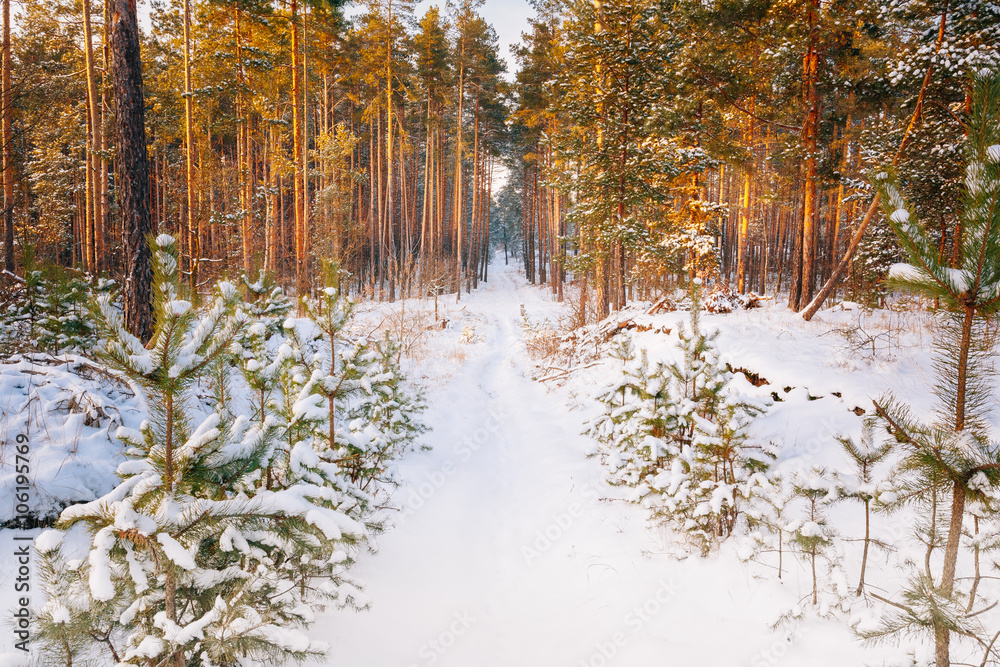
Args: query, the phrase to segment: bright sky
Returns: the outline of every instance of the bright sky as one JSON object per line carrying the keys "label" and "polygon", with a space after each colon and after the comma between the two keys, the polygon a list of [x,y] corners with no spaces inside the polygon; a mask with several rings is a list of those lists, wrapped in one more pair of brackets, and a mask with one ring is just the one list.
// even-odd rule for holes
{"label": "bright sky", "polygon": [[[497,31],[501,47],[501,55],[506,61],[508,69],[508,78],[512,80],[515,63],[510,47],[520,42],[521,33],[528,30],[528,19],[535,14],[527,0],[487,0],[480,10],[481,14]],[[445,0],[422,0],[417,3],[415,12],[417,17],[422,17],[429,7],[436,4],[443,10],[445,6]],[[147,0],[139,0],[138,7],[140,22],[145,30],[149,28],[149,4]],[[363,11],[363,5],[359,3],[352,3],[347,6],[346,14],[351,15]]]}
{"label": "bright sky", "polygon": [[[508,70],[507,77],[512,80],[515,66],[513,55],[510,47],[520,42],[522,32],[528,31],[528,19],[535,14],[527,0],[485,0],[485,4],[480,9],[480,13],[486,21],[493,26],[499,37],[501,57],[505,59]],[[436,5],[444,12],[446,0],[419,0],[415,6],[415,14],[418,18],[422,17],[431,6]],[[360,2],[348,5],[346,12],[349,16],[363,11],[363,6]]]}

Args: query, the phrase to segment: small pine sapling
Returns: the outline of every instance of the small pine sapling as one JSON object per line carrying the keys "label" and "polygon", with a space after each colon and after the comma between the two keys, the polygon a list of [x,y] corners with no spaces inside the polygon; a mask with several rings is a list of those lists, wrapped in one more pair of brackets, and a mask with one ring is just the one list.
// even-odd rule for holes
{"label": "small pine sapling", "polygon": [[340,489],[355,500],[353,515],[374,531],[381,527],[383,521],[375,514],[376,496],[394,483],[389,463],[399,457],[424,429],[418,418],[424,406],[418,392],[412,395],[404,385],[404,378],[399,366],[399,349],[389,336],[380,343],[349,336],[348,329],[354,303],[343,298],[333,284],[329,284],[315,299],[303,299],[304,319],[286,321],[287,351],[281,354],[287,359],[282,382],[292,448],[296,441],[310,442],[316,456],[339,469]]}
{"label": "small pine sapling", "polygon": [[612,354],[623,362],[622,376],[599,396],[606,407],[587,432],[598,441],[603,461],[610,469],[610,482],[631,487],[632,498],[648,506],[655,520],[675,523],[705,554],[733,531],[754,486],[763,483],[773,455],[769,448],[749,444],[748,429],[752,421],[765,407],[743,397],[731,383],[732,375],[720,361],[715,341],[718,332],[705,332],[701,326],[700,281],[694,280],[691,287],[691,314],[689,326],[679,332],[680,361],[651,365],[645,351],[637,356],[631,340],[625,337]]}
{"label": "small pine sapling", "polygon": [[785,480],[779,473],[772,473],[765,481],[753,489],[750,504],[746,512],[749,532],[740,556],[745,560],[760,559],[760,554],[777,553],[777,572],[779,580],[783,578],[784,558],[786,540],[788,536],[788,528],[793,522],[794,501],[796,496],[792,485]]}
{"label": "small pine sapling", "polygon": [[700,281],[692,280],[690,322],[678,334],[682,359],[658,369],[658,374],[666,378],[663,405],[658,411],[666,416],[669,459],[651,478],[649,484],[656,493],[652,503],[654,515],[679,524],[706,554],[722,539],[732,534],[747,500],[752,496],[754,487],[764,483],[773,454],[769,448],[750,445],[748,429],[754,418],[764,412],[765,406],[747,399],[731,384],[732,374],[719,359],[716,341],[719,331],[705,331],[701,324],[702,307]]}
{"label": "small pine sapling", "polygon": [[[277,430],[273,421],[252,425],[248,417],[234,413],[226,386],[230,354],[236,350],[247,321],[232,283],[218,282],[212,300],[200,311],[179,294],[177,242],[164,234],[151,243],[154,249],[156,327],[148,349],[124,329],[121,315],[108,295],[98,298],[94,314],[105,338],[103,360],[131,383],[150,415],[138,430],[121,427],[116,435],[127,447],[128,460],[118,468],[123,483],[101,499],[64,509],[57,526],[61,531],[88,530],[90,549],[86,562],[76,565],[62,554],[59,531],[43,535],[45,572],[79,570],[79,576],[62,579],[50,577],[47,611],[39,615],[43,635],[63,644],[76,642],[79,651],[93,650],[95,643],[104,644],[118,664],[187,665],[235,664],[249,657],[271,663],[320,655],[323,651],[300,631],[311,619],[310,605],[335,596],[327,581],[296,576],[303,560],[325,565],[326,579],[338,573],[337,554],[364,535],[363,526],[325,504],[333,490],[303,482],[278,491],[259,490],[260,473],[271,453]],[[192,389],[214,374],[215,411],[204,417],[192,408]],[[101,623],[101,634],[68,634],[66,630]],[[98,621],[74,621],[81,613]],[[70,624],[61,631],[54,626],[67,620]]]}
{"label": "small pine sapling", "polygon": [[[795,496],[804,500],[806,507],[805,516],[789,525],[790,543],[808,560],[812,582],[811,599],[813,608],[820,608],[819,588],[820,574],[816,568],[823,560],[832,572],[837,557],[834,540],[836,533],[828,521],[825,512],[826,507],[840,498],[841,488],[837,482],[830,481],[831,477],[826,469],[816,467],[807,475],[798,475],[793,479],[792,486]],[[824,615],[824,610],[820,609],[820,614]]]}
{"label": "small pine sapling", "polygon": [[[38,287],[41,294],[36,304],[42,315],[36,329],[39,346],[55,354],[88,352],[98,343],[97,328],[90,316],[88,304],[92,297],[90,284],[83,277],[73,272],[56,267],[48,267],[46,271],[48,275]],[[94,292],[98,294],[104,291],[100,283]]]}
{"label": "small pine sapling", "polygon": [[248,315],[254,320],[263,323],[267,328],[270,334],[280,334],[282,324],[287,316],[292,311],[293,304],[284,293],[283,289],[276,282],[273,275],[261,270],[254,282],[245,274],[241,276],[241,281],[246,290],[245,309]]}
{"label": "small pine sapling", "polygon": [[666,433],[676,428],[676,419],[669,414],[665,399],[665,379],[661,373],[651,371],[647,353],[644,349],[638,355],[630,336],[617,336],[610,356],[621,363],[621,375],[598,395],[598,399],[604,406],[604,411],[590,424],[586,433],[598,442],[598,454],[608,470],[607,479],[610,484],[632,488],[629,500],[638,501],[650,490],[645,479],[650,472],[665,463],[667,454]]}
{"label": "small pine sapling", "polygon": [[364,447],[353,453],[359,460],[359,479],[362,489],[369,490],[374,483],[392,486],[396,482],[388,463],[397,459],[412,448],[415,441],[426,429],[419,417],[426,407],[420,391],[412,392],[405,386],[405,378],[400,367],[398,345],[387,331],[384,338],[374,345],[375,360],[365,368],[365,374],[358,379],[362,390],[347,412],[348,431],[354,436],[354,442]]}
{"label": "small pine sapling", "polygon": [[308,347],[303,340],[298,341],[300,349],[304,352],[303,362],[307,364],[312,372],[310,381],[314,383],[316,391],[326,399],[329,412],[327,419],[329,440],[327,445],[333,450],[336,446],[336,402],[355,389],[348,374],[338,372],[337,366],[339,347],[338,342],[343,342],[343,331],[352,314],[354,305],[352,300],[342,299],[335,283],[328,279],[328,283],[316,299],[302,298],[303,311],[322,335],[322,341],[315,340]]}
{"label": "small pine sapling", "polygon": [[292,351],[287,345],[279,346],[277,350],[269,349],[268,344],[271,337],[266,324],[258,321],[248,326],[242,341],[238,364],[239,370],[247,385],[252,418],[257,423],[263,423],[267,416],[276,414],[276,397],[279,391],[278,382],[286,357]]}
{"label": "small pine sapling", "polygon": [[[354,461],[344,454],[346,443],[345,432],[337,424],[343,416],[343,394],[357,390],[355,374],[344,358],[355,350],[355,345],[346,341],[334,342],[342,350],[334,358],[324,335],[310,319],[288,319],[284,324],[286,342],[278,349],[278,356],[283,360],[278,379],[279,400],[276,406],[277,417],[285,428],[282,444],[267,471],[266,482],[274,488],[284,488],[305,480],[312,484],[329,485],[337,489],[337,497],[330,502],[357,520],[365,522],[369,530],[374,531],[380,527],[371,519],[372,497],[361,489],[353,472]],[[333,300],[334,296],[323,294],[326,299]]]}
{"label": "small pine sapling", "polygon": [[856,443],[851,438],[845,437],[838,438],[854,469],[858,483],[844,489],[844,497],[862,503],[864,508],[865,526],[859,581],[855,594],[859,596],[864,592],[866,570],[870,546],[872,542],[870,529],[871,507],[873,501],[877,500],[880,491],[874,473],[875,467],[886,458],[893,448],[893,443],[888,440],[876,442],[876,422],[870,418],[864,422],[860,442]]}

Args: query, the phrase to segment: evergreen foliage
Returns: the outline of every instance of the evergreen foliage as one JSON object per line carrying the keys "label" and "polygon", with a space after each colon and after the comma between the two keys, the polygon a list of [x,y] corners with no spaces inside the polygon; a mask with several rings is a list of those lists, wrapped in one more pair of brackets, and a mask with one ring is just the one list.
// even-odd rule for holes
{"label": "evergreen foliage", "polygon": [[31,252],[26,254],[25,280],[11,292],[0,316],[0,347],[21,349],[29,347],[57,355],[69,353],[86,354],[99,345],[100,338],[96,323],[91,316],[89,304],[99,295],[109,293],[115,286],[114,281],[103,278],[95,280],[86,274],[51,264],[39,266],[34,263]]}
{"label": "evergreen foliage", "polygon": [[702,330],[699,280],[692,283],[690,325],[679,332],[680,360],[669,363],[657,362],[652,368],[644,350],[637,361],[631,340],[621,341],[614,355],[623,362],[622,378],[600,396],[606,411],[590,425],[588,433],[599,442],[601,457],[609,469],[609,482],[632,488],[631,498],[648,506],[655,520],[677,525],[702,552],[708,552],[722,539],[732,534],[756,486],[766,483],[766,475],[772,456],[770,448],[751,444],[748,429],[752,420],[766,408],[745,398],[731,383],[732,377],[718,357],[715,343],[716,333]]}
{"label": "evergreen foliage", "polygon": [[1000,482],[1000,459],[983,415],[990,397],[985,364],[993,339],[984,332],[986,322],[1000,307],[1000,74],[984,69],[972,75],[971,109],[967,121],[966,163],[962,210],[962,236],[957,266],[952,267],[940,254],[929,224],[918,222],[915,209],[904,200],[894,175],[882,172],[875,179],[889,219],[909,262],[895,265],[889,274],[895,285],[941,303],[936,341],[935,392],[938,402],[935,416],[925,421],[914,416],[906,406],[890,396],[878,402],[876,411],[898,443],[903,456],[896,469],[897,505],[913,504],[923,516],[923,530],[929,553],[944,545],[943,562],[936,578],[929,568],[913,576],[905,595],[905,614],[892,613],[871,637],[885,637],[912,632],[929,632],[934,636],[936,665],[947,667],[952,633],[976,637],[974,595],[965,604],[955,586],[967,505],[973,502],[993,515],[996,490]]}
{"label": "evergreen foliage", "polygon": [[861,595],[864,590],[866,569],[870,547],[873,542],[870,533],[870,522],[872,503],[878,501],[882,489],[874,473],[875,467],[885,459],[893,450],[892,442],[888,440],[878,441],[875,420],[869,419],[864,422],[860,442],[855,442],[852,438],[842,437],[838,439],[855,469],[856,483],[847,485],[843,490],[844,497],[863,503],[865,518],[865,534],[863,540],[863,552],[860,569],[860,578],[856,594]]}
{"label": "evergreen foliage", "polygon": [[[127,445],[128,460],[119,467],[122,484],[103,498],[64,510],[57,528],[40,539],[39,548],[48,603],[39,615],[40,636],[49,657],[58,662],[105,652],[120,664],[235,665],[246,659],[275,663],[322,655],[325,648],[301,632],[322,604],[361,604],[358,585],[345,573],[369,531],[371,489],[365,490],[344,458],[345,446],[324,439],[334,416],[315,412],[316,398],[337,400],[351,418],[337,438],[368,438],[365,453],[384,447],[377,464],[365,459],[364,475],[382,481],[390,458],[398,455],[423,428],[414,418],[420,402],[406,394],[391,343],[345,349],[322,346],[324,330],[338,336],[350,312],[332,289],[305,307],[312,319],[284,322],[291,338],[285,343],[247,313],[235,284],[220,282],[202,309],[183,298],[178,279],[178,247],[171,236],[155,239],[157,329],[148,349],[127,333],[110,294],[97,298],[94,315],[105,339],[101,360],[129,381],[144,401],[149,417],[138,430],[121,427],[116,436]],[[266,303],[249,306],[272,318],[286,311],[286,302],[262,280],[248,287]],[[66,533],[79,540],[82,529],[91,537],[86,561],[70,561],[61,544]],[[196,388],[208,384],[212,400],[206,407],[195,399]],[[318,333],[315,339],[298,334],[307,323]],[[241,390],[249,400],[250,415],[241,414]],[[336,386],[367,398],[352,402]]]}

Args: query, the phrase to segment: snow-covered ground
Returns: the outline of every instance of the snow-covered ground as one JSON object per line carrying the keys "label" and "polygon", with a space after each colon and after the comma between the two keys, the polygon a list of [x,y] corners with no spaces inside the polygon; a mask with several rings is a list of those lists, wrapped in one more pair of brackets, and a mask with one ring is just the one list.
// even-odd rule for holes
{"label": "snow-covered ground", "polygon": [[[766,564],[743,562],[738,538],[710,557],[688,556],[676,535],[648,524],[646,510],[615,499],[622,494],[607,484],[584,425],[601,410],[593,395],[619,371],[605,354],[572,373],[544,383],[533,378],[554,376],[552,361],[532,358],[527,340],[569,316],[569,305],[555,303],[546,287],[527,286],[517,267],[494,263],[490,281],[455,305],[453,295],[438,300],[447,328],[433,325],[433,301],[359,305],[359,326],[396,328],[411,352],[407,371],[424,385],[428,402],[426,451],[413,451],[401,460],[397,524],[377,539],[378,553],[364,554],[352,574],[365,583],[369,609],[329,611],[317,620],[311,635],[332,645],[327,664],[337,667],[488,666],[600,667],[606,665],[923,665],[930,655],[927,644],[868,647],[856,640],[850,624],[870,624],[880,608],[877,602],[863,600],[825,620],[808,611],[775,628],[778,618],[803,609],[812,583],[805,563],[786,554],[782,581]],[[923,314],[830,309],[809,323],[774,303],[760,310],[705,316],[705,326],[719,327],[722,360],[768,380],[758,388],[736,375],[744,392],[773,401],[770,410],[753,427],[755,437],[779,446],[777,468],[785,473],[821,465],[843,472],[849,467],[834,436],[860,433],[862,410],[871,413],[871,400],[890,389],[924,415],[931,407],[930,318]],[[0,367],[0,435],[4,440],[0,521],[12,517],[11,439],[34,418],[33,431],[47,434],[33,446],[34,504],[89,500],[111,487],[120,454],[107,435],[108,424],[134,420],[135,400],[95,371],[68,373],[64,367],[32,368],[23,361]],[[857,578],[863,517],[857,503],[842,503],[831,508],[831,524],[843,536],[841,565],[852,589]],[[897,592],[908,558],[923,559],[910,545],[891,552],[874,551],[867,580],[882,596]],[[675,355],[676,330],[686,312],[636,317],[655,328],[633,336],[656,359]],[[32,533],[0,529],[0,598],[9,610],[16,569],[14,537]],[[902,544],[911,540],[912,517],[873,518],[873,536]],[[0,628],[0,653],[12,650],[13,633]],[[117,419],[89,426],[91,409]],[[999,623],[993,612],[981,616],[987,628]],[[982,655],[954,655],[978,664]]]}
{"label": "snow-covered ground", "polygon": [[[407,456],[400,468],[406,483],[397,496],[405,513],[398,526],[379,539],[379,553],[362,558],[356,573],[367,585],[370,610],[329,612],[315,625],[314,634],[332,643],[329,665],[579,666],[620,665],[812,665],[911,664],[906,647],[866,648],[856,640],[847,622],[866,617],[865,604],[831,622],[808,615],[772,630],[777,619],[799,605],[812,586],[804,563],[788,558],[782,583],[761,566],[740,561],[734,540],[712,558],[684,557],[670,532],[649,528],[644,509],[611,499],[618,493],[604,483],[600,461],[586,456],[595,446],[581,431],[598,409],[591,396],[615,371],[610,361],[581,370],[562,386],[531,379],[543,374],[526,352],[523,312],[534,325],[560,320],[568,306],[555,304],[545,288],[528,286],[516,271],[498,266],[488,285],[448,307],[451,327],[426,346],[442,355],[426,360],[430,432],[424,439],[434,450]],[[766,377],[770,384],[757,389],[746,383],[744,389],[767,398],[773,390],[782,398],[756,426],[758,436],[781,444],[780,467],[805,469],[816,463],[847,468],[834,435],[859,432],[861,420],[852,408],[871,409],[871,398],[893,387],[923,406],[928,381],[925,320],[887,313],[875,324],[858,311],[827,312],[811,324],[774,305],[766,310],[705,317],[707,325],[720,327],[723,359]],[[852,351],[850,340],[835,330],[859,322],[879,335],[874,350]],[[662,357],[672,354],[677,334],[637,333],[636,342]],[[837,528],[857,536],[862,517],[857,505],[837,508]],[[894,566],[880,554],[868,573],[872,583]],[[650,318],[674,329],[688,315],[679,312]],[[456,331],[473,327],[478,343],[457,344]],[[444,354],[458,346],[464,355]],[[846,569],[854,578],[856,561]]]}

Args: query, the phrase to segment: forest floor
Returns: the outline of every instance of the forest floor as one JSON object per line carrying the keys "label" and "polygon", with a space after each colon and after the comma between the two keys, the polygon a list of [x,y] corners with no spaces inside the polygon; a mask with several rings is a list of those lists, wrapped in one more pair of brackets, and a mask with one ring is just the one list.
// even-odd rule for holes
{"label": "forest floor", "polygon": [[[404,509],[396,527],[378,539],[378,554],[364,555],[353,573],[365,583],[370,610],[339,610],[319,618],[312,635],[333,645],[327,664],[338,666],[574,667],[610,665],[845,665],[911,663],[899,650],[865,648],[856,640],[845,618],[832,622],[808,616],[772,629],[781,614],[798,608],[810,585],[805,565],[786,556],[783,583],[763,569],[743,563],[729,544],[711,558],[687,557],[671,534],[649,527],[644,509],[612,499],[618,493],[604,482],[601,462],[586,456],[595,446],[582,432],[596,408],[590,396],[607,380],[608,363],[582,372],[563,386],[537,382],[539,368],[526,350],[527,321],[554,326],[569,306],[554,303],[547,289],[528,285],[514,267],[499,266],[489,282],[448,309],[451,333],[441,332],[423,363],[431,430],[423,439],[433,450],[413,453],[402,461],[398,504]],[[814,454],[816,434],[853,426],[851,388],[859,400],[885,383],[863,379],[841,389],[841,399],[815,400],[801,385],[807,377],[826,391],[865,362],[849,350],[841,366],[808,359],[829,323],[806,335],[784,333],[785,339],[806,338],[803,344],[774,345],[784,323],[803,329],[792,313],[776,308],[785,318],[748,324],[747,314],[710,317],[710,323],[727,322],[738,331],[724,332],[722,348],[775,374],[771,388],[797,384],[767,428],[794,432],[809,462],[825,458]],[[643,335],[650,345],[670,346],[652,333]],[[664,319],[675,323],[687,315],[675,312]],[[457,330],[467,342],[454,343]]]}

